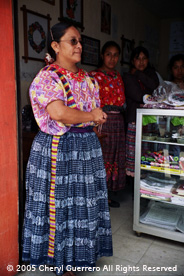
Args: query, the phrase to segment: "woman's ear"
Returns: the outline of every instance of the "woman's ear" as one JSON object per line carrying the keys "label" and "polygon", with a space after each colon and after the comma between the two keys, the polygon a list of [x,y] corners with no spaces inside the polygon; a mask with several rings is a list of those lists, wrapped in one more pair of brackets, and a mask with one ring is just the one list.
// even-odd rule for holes
{"label": "woman's ear", "polygon": [[59,52],[59,45],[56,41],[52,41],[51,46],[55,53]]}

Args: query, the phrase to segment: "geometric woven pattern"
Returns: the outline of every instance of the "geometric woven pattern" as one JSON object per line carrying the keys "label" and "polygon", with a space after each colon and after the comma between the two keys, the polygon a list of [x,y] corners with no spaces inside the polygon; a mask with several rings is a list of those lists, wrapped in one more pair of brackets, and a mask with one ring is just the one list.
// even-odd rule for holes
{"label": "geometric woven pattern", "polygon": [[50,228],[49,241],[48,256],[53,258],[54,256],[54,246],[55,238],[56,224],[55,215],[56,217],[55,198],[55,186],[56,170],[56,166],[57,150],[59,142],[59,137],[61,136],[53,136],[51,152],[51,176],[50,193],[49,212],[49,218]]}
{"label": "geometric woven pattern", "polygon": [[37,123],[40,129],[44,132],[53,135],[62,135],[68,131],[72,126],[78,127],[95,126],[94,122],[89,122],[78,124],[64,124],[60,121],[54,121],[49,115],[47,111],[47,105],[54,101],[61,100],[65,106],[86,112],[91,112],[95,108],[100,106],[98,83],[93,79],[95,78],[89,76],[87,72],[79,68],[79,72],[75,74],[68,71],[58,66],[53,64],[45,67],[39,72],[33,81],[30,87],[29,93],[33,110],[34,115]]}
{"label": "geometric woven pattern", "polygon": [[45,71],[52,71],[56,73],[57,73],[57,74],[62,82],[65,89],[65,90],[67,97],[68,106],[76,109],[76,104],[75,102],[72,94],[71,91],[69,84],[66,79],[55,67],[48,66],[42,69]]}

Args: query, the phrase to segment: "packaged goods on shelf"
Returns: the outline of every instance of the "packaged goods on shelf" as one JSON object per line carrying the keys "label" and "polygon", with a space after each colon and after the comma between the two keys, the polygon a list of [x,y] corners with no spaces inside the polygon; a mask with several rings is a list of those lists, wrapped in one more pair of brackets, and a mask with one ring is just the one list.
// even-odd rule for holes
{"label": "packaged goods on shelf", "polygon": [[140,217],[140,222],[146,224],[152,225],[158,227],[167,229],[173,231],[177,231],[184,232],[183,210],[183,208],[182,207],[166,204],[159,202],[157,202],[151,201],[147,209]]}

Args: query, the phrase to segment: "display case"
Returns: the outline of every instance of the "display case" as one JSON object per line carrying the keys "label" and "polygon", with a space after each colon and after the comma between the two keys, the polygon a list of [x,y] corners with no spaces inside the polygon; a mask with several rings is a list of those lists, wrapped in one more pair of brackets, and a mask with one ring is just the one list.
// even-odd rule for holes
{"label": "display case", "polygon": [[138,235],[144,233],[169,239],[181,242],[184,242],[184,110],[164,109],[148,109],[145,108],[137,110],[136,135],[135,175],[134,190],[134,214],[133,229]]}

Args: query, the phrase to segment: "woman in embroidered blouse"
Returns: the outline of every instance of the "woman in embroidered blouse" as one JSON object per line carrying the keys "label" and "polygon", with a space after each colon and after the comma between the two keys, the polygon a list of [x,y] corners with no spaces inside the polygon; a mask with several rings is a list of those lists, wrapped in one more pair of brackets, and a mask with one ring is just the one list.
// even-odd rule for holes
{"label": "woman in embroidered blouse", "polygon": [[[122,79],[119,73],[115,68],[118,62],[120,53],[120,47],[116,42],[112,41],[108,41],[103,45],[101,53],[102,61],[101,66],[96,70],[89,73],[95,77],[99,84],[100,90],[101,107],[102,107],[104,112],[108,113],[108,117],[106,122],[103,126],[101,132],[107,135],[104,139],[103,137],[102,149],[107,175],[107,180],[108,190],[115,192],[124,189],[126,180],[125,179],[125,135],[124,118],[123,114],[125,101],[124,86]],[[118,207],[120,206],[119,202],[112,200],[109,194],[109,207]]]}
{"label": "woman in embroidered blouse", "polygon": [[26,172],[26,205],[23,236],[23,261],[29,261],[33,265],[47,264],[55,266],[57,275],[74,275],[73,271],[84,267],[92,269],[97,259],[103,256],[112,256],[112,238],[106,184],[106,175],[101,148],[98,138],[93,129],[95,125],[105,123],[107,116],[100,107],[98,83],[84,71],[75,65],[81,60],[82,47],[80,34],[76,28],[70,24],[62,22],[53,26],[50,32],[50,44],[49,51],[54,62],[40,70],[30,86],[30,97],[34,115],[40,129],[33,142]]}

